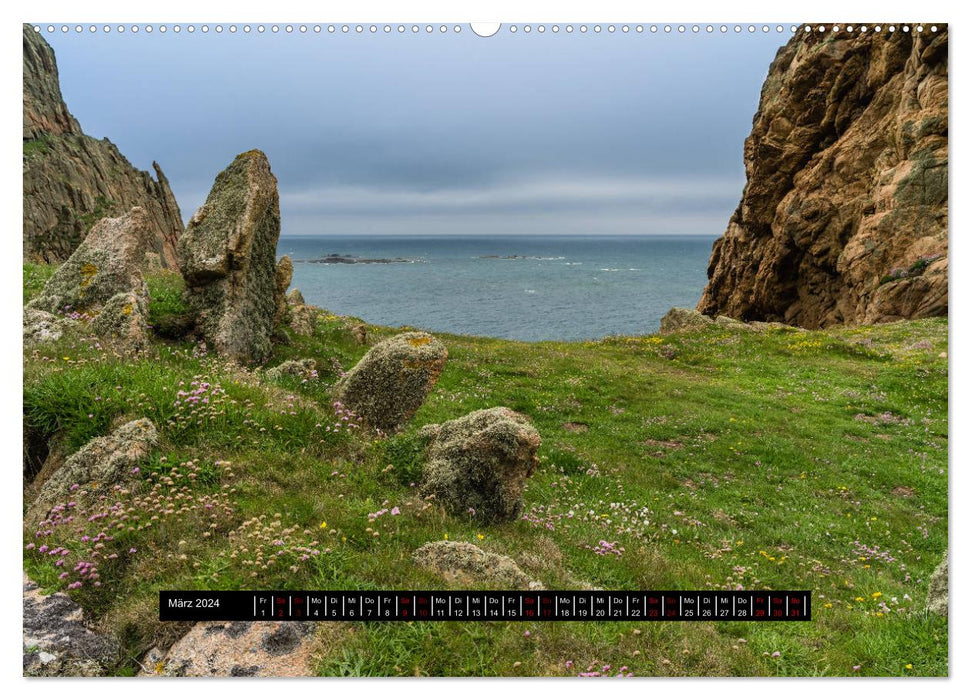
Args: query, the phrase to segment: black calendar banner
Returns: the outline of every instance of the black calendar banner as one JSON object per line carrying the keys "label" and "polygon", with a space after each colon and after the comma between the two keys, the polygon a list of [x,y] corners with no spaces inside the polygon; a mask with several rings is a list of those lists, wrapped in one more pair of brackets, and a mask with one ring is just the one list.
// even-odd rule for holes
{"label": "black calendar banner", "polygon": [[160,591],[160,621],[376,621],[391,622],[414,621],[711,621],[807,621],[811,619],[811,592],[803,591],[540,591]]}

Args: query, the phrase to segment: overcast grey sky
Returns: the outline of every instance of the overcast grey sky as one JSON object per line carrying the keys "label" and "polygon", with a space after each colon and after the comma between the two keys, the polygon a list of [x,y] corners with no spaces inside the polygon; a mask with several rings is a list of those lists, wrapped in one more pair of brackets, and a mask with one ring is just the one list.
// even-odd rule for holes
{"label": "overcast grey sky", "polygon": [[266,152],[279,182],[284,234],[721,234],[745,184],[741,153],[769,64],[788,34],[701,34],[515,33],[480,39],[466,28],[459,34],[332,34],[155,33],[44,34],[56,52],[65,100],[88,134],[110,138],[137,167],[147,169],[157,159],[170,180],[185,220],[202,204],[216,174],[240,152],[256,147]]}

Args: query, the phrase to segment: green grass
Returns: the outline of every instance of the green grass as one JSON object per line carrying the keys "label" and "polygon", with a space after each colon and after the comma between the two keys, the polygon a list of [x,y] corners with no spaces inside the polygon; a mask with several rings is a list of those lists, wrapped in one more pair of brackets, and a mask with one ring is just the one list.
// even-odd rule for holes
{"label": "green grass", "polygon": [[[122,356],[78,336],[25,354],[24,407],[28,429],[63,439],[74,449],[124,419],[148,416],[160,428],[161,445],[142,470],[142,491],[181,462],[195,461],[200,476],[187,487],[196,499],[225,493],[231,510],[206,539],[193,518],[127,534],[119,541],[138,550],[102,570],[102,587],[73,590],[70,594],[121,634],[132,658],[173,634],[155,611],[158,588],[443,588],[449,585],[410,563],[410,552],[431,539],[467,540],[510,557],[549,588],[761,588],[814,590],[813,622],[781,624],[711,623],[432,623],[332,625],[317,670],[328,675],[570,675],[607,665],[639,675],[947,675],[947,620],[923,612],[927,581],[947,544],[947,320],[934,319],[816,332],[781,330],[761,334],[715,328],[671,337],[621,337],[581,343],[526,343],[440,334],[450,356],[439,384],[403,434],[383,440],[359,431],[331,434],[330,384],[365,352],[349,332],[357,320],[327,314],[311,338],[292,334],[291,344],[277,346],[268,366],[299,356],[317,359],[319,381],[269,383],[256,371],[230,367],[189,342],[161,339],[142,355]],[[412,487],[421,473],[419,427],[499,404],[528,414],[543,437],[540,468],[527,485],[525,520],[488,526],[426,506]],[[319,548],[322,554],[290,570],[290,560],[256,571],[232,556],[231,530],[260,515],[277,530],[296,525],[295,538]],[[161,274],[150,278],[154,322],[185,314],[177,277]],[[220,388],[207,408],[176,407],[177,392],[202,380]],[[28,572],[49,590],[63,586],[51,561],[32,550],[24,558]],[[25,266],[25,299],[38,292],[46,273],[43,266]],[[623,557],[603,557],[590,551],[603,538],[625,548]],[[394,505],[403,513],[369,522],[367,514]],[[399,330],[368,326],[370,336],[378,340]]]}

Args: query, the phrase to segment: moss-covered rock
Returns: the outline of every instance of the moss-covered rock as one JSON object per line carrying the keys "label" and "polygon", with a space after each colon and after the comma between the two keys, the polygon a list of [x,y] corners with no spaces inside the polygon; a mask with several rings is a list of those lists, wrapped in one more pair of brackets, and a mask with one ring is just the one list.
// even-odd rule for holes
{"label": "moss-covered rock", "polygon": [[316,323],[320,313],[320,309],[314,306],[301,304],[289,307],[289,324],[292,330],[297,334],[307,336],[312,335],[316,327]]}
{"label": "moss-covered rock", "polygon": [[286,302],[291,306],[298,306],[306,304],[305,298],[299,289],[295,288],[286,293]]}
{"label": "moss-covered rock", "polygon": [[269,355],[276,308],[277,271],[276,248],[280,232],[280,215],[277,183],[265,155],[256,149],[237,156],[228,168],[218,175],[205,203],[191,219],[179,243],[179,261],[187,287],[186,294],[189,305],[205,338],[220,355],[242,363],[262,362]]}
{"label": "moss-covered rock", "polygon": [[316,360],[307,358],[296,360],[288,360],[280,364],[265,371],[265,377],[271,381],[279,381],[288,377],[295,378],[301,380],[308,380],[316,377]]}
{"label": "moss-covered rock", "polygon": [[374,346],[335,386],[335,398],[357,414],[370,426],[385,431],[396,431],[417,411],[437,381],[445,365],[448,353],[445,345],[428,333],[410,332],[393,337]]}
{"label": "moss-covered rock", "polygon": [[661,319],[659,334],[666,335],[683,331],[698,330],[714,324],[714,320],[694,309],[674,307]]}
{"label": "moss-covered rock", "polygon": [[287,289],[291,282],[293,274],[293,267],[291,259],[287,256],[283,256],[277,264],[275,275],[275,281],[274,302],[275,306],[274,325],[275,327],[285,320],[288,312]]}
{"label": "moss-covered rock", "polygon": [[77,321],[37,309],[25,308],[23,314],[23,342],[25,347],[35,345],[53,342],[61,338],[67,329],[77,325]]}
{"label": "moss-covered rock", "polygon": [[412,555],[413,560],[420,566],[437,574],[450,583],[461,585],[474,585],[491,584],[512,589],[543,589],[542,582],[532,579],[509,557],[487,552],[472,543],[441,540],[427,543],[416,550]]}
{"label": "moss-covered rock", "polygon": [[948,616],[948,552],[945,552],[942,562],[937,567],[931,577],[928,589],[927,609],[931,612],[944,616]]}
{"label": "moss-covered rock", "polygon": [[54,506],[66,500],[82,501],[95,499],[99,495],[110,493],[113,486],[132,478],[132,472],[158,443],[158,433],[154,424],[145,417],[122,425],[108,435],[93,439],[67,459],[62,467],[48,478],[30,509],[26,520],[33,522],[45,518]]}
{"label": "moss-covered rock", "polygon": [[540,435],[525,416],[504,407],[478,410],[458,419],[435,425],[425,426],[419,434],[428,441],[421,486],[422,494],[433,495],[450,513],[471,515],[482,521],[511,520],[518,517],[522,509],[522,496],[527,480],[534,472],[538,461],[536,455],[541,442]]}
{"label": "moss-covered rock", "polygon": [[148,294],[141,270],[148,244],[153,234],[149,218],[143,209],[136,207],[121,217],[103,219],[96,224],[84,240],[47,282],[42,293],[28,304],[28,308],[40,310],[55,314],[86,313],[93,317],[115,294],[132,292],[146,299]]}
{"label": "moss-covered rock", "polygon": [[133,292],[123,292],[115,295],[107,302],[96,317],[91,321],[91,328],[99,337],[120,341],[125,345],[132,348],[144,348],[148,345],[147,305],[144,297],[138,295]]}

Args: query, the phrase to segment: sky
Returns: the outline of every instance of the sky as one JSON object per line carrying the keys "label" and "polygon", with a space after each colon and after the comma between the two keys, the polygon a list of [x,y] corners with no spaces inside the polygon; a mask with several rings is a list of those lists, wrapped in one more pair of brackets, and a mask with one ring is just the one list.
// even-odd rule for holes
{"label": "sky", "polygon": [[580,33],[510,33],[506,27],[493,37],[481,38],[469,31],[420,33],[328,33],[325,25],[321,34],[191,33],[43,33],[56,52],[63,97],[87,134],[110,138],[137,168],[148,169],[156,159],[168,177],[185,221],[204,201],[215,177],[241,151],[263,149],[279,182],[283,235],[508,234],[721,235],[745,185],[742,152],[769,64],[789,33],[748,34]]}

